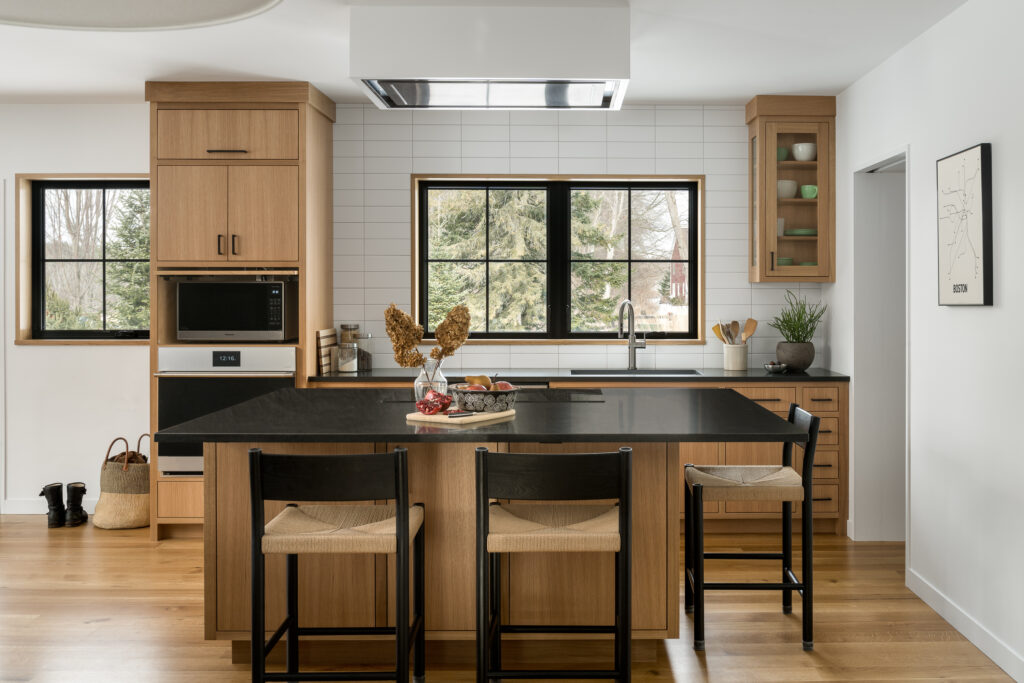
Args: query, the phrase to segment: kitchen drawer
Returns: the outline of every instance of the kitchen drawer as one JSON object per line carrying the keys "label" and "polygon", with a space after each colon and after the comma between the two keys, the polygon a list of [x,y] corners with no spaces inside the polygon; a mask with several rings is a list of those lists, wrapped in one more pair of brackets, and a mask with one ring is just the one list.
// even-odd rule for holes
{"label": "kitchen drawer", "polygon": [[801,407],[816,415],[826,413],[839,411],[839,389],[836,387],[804,387],[802,390],[802,400]]}
{"label": "kitchen drawer", "polygon": [[202,518],[204,513],[203,502],[203,481],[158,481],[157,486],[157,516],[163,518]]}
{"label": "kitchen drawer", "polygon": [[839,422],[838,418],[832,417],[822,417],[819,429],[818,442],[818,446],[827,445],[839,445]]}
{"label": "kitchen drawer", "polygon": [[737,386],[732,388],[739,393],[756,402],[769,410],[786,415],[788,415],[790,404],[796,402],[796,389],[787,387],[766,387]]}
{"label": "kitchen drawer", "polygon": [[[812,488],[813,508],[815,516],[819,515],[825,517],[837,515],[839,507],[838,498],[839,486],[834,484],[814,484]],[[778,502],[764,502],[726,501],[725,506],[725,513],[776,513],[781,515],[782,503]],[[793,503],[793,509],[794,517],[799,516],[801,503]]]}
{"label": "kitchen drawer", "polygon": [[241,160],[264,159],[298,159],[298,110],[264,109],[253,110],[237,109],[162,109],[157,113],[157,153],[159,159],[224,159]]}
{"label": "kitchen drawer", "polygon": [[[824,480],[835,480],[839,479],[839,451],[818,449],[815,454],[814,471],[813,477],[815,481]],[[802,472],[803,460],[803,454],[802,449],[794,449],[794,466],[798,472]]]}

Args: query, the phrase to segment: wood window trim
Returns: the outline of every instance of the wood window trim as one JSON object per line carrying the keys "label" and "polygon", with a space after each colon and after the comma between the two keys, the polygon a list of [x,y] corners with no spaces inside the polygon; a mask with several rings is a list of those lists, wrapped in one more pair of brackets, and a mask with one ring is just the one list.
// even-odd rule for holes
{"label": "wood window trim", "polygon": [[32,276],[33,270],[32,247],[32,205],[31,190],[33,181],[59,180],[149,180],[149,173],[27,173],[15,175],[15,345],[58,346],[149,346],[149,339],[40,339],[32,337]]}
{"label": "wood window trim", "polygon": [[[492,182],[525,181],[556,182],[692,182],[697,184],[698,233],[697,242],[699,268],[697,273],[698,293],[697,338],[693,339],[647,339],[648,345],[706,345],[705,298],[705,216],[706,184],[705,175],[663,175],[559,174],[410,174],[411,236],[411,303],[414,319],[417,315],[416,303],[419,299],[419,195],[420,183],[426,181],[450,180]],[[624,339],[503,339],[499,338],[475,339],[471,335],[465,344],[474,345],[506,345],[519,346],[542,345],[625,345],[629,342]]]}

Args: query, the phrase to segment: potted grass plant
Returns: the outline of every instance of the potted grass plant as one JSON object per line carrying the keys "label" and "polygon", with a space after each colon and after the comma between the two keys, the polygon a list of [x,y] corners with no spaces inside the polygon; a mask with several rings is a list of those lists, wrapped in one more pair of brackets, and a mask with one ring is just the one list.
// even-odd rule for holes
{"label": "potted grass plant", "polygon": [[777,343],[776,352],[778,361],[785,364],[790,371],[804,371],[811,365],[815,356],[815,349],[811,339],[827,309],[827,304],[808,304],[805,298],[800,298],[791,291],[787,290],[786,297],[786,306],[768,324],[782,334],[784,341]]}

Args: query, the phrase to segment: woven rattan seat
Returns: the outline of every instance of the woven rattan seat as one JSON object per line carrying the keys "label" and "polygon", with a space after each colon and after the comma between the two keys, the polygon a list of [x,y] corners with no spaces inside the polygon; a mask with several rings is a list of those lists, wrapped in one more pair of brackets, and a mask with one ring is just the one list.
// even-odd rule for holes
{"label": "woven rattan seat", "polygon": [[491,505],[489,511],[489,534],[487,538],[487,551],[491,553],[534,552],[619,552],[620,544],[618,507],[614,505],[534,504],[508,504],[504,505]]}
{"label": "woven rattan seat", "polygon": [[804,491],[801,476],[792,467],[774,466],[693,466],[685,468],[686,480],[689,487],[700,483],[703,487],[703,500],[708,501],[803,501]]}
{"label": "woven rattan seat", "polygon": [[[265,554],[299,554],[312,553],[335,554],[354,553],[387,554],[396,552],[395,505],[307,505],[287,507],[266,525],[261,547]],[[411,506],[409,512],[409,537],[414,538],[423,521],[423,507]]]}

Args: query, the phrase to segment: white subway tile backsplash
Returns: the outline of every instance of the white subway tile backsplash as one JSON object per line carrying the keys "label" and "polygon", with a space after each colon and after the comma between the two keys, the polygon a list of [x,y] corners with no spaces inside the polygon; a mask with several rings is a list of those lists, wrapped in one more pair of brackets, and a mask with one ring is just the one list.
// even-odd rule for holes
{"label": "white subway tile backsplash", "polygon": [[457,140],[461,139],[461,125],[413,125],[412,130],[412,140],[428,140],[432,141],[441,140]]}
{"label": "white subway tile backsplash", "polygon": [[467,141],[508,141],[510,134],[508,125],[467,125],[464,123],[461,127],[461,139]]}
{"label": "white subway tile backsplash", "polygon": [[558,142],[554,141],[514,141],[510,143],[510,153],[511,157],[558,157]]}
{"label": "white subway tile backsplash", "polygon": [[[774,358],[774,347],[780,337],[766,323],[781,307],[787,287],[815,302],[821,298],[821,285],[805,286],[792,283],[752,284],[748,282],[748,141],[743,106],[721,105],[695,106],[671,105],[632,106],[616,112],[490,111],[381,111],[370,105],[340,105],[334,132],[334,319],[358,322],[372,335],[377,367],[396,367],[383,324],[383,311],[390,302],[410,310],[412,276],[411,257],[412,242],[410,174],[538,174],[705,175],[705,323],[757,316],[762,323],[751,345],[751,365]],[[469,344],[444,363],[454,371],[508,367],[537,368],[624,368],[628,350],[621,344]],[[722,345],[713,337],[707,345],[655,344],[637,353],[639,367],[671,369],[722,366]]]}

